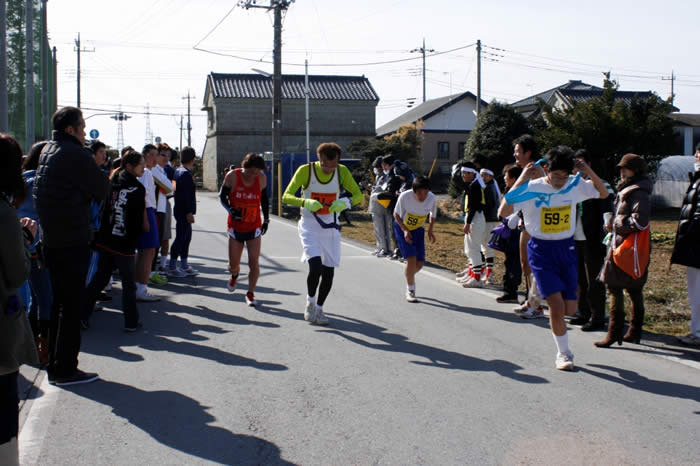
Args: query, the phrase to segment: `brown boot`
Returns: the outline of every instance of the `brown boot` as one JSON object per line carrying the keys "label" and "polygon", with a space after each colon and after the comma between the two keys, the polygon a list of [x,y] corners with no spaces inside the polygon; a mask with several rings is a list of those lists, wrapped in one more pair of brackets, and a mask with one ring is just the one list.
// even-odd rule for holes
{"label": "brown boot", "polygon": [[45,365],[48,364],[48,352],[49,346],[48,339],[37,336],[35,339],[36,344],[40,362],[41,365]]}
{"label": "brown boot", "polygon": [[632,300],[630,324],[627,332],[623,338],[624,342],[640,344],[643,322],[645,311],[640,289],[638,295],[631,291],[630,296]]}
{"label": "brown boot", "polygon": [[624,329],[624,298],[622,294],[622,290],[611,290],[611,304],[610,315],[607,334],[604,340],[596,342],[594,342],[594,345],[600,348],[607,348],[616,342],[620,345],[622,345]]}

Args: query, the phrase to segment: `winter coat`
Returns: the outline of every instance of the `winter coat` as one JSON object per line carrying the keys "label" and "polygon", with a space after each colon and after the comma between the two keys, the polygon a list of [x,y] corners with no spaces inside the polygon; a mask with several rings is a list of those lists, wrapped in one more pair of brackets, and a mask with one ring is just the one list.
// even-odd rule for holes
{"label": "winter coat", "polygon": [[196,215],[196,188],[194,178],[191,172],[186,167],[181,167],[176,170],[174,179],[176,187],[174,198],[174,206],[173,213],[176,218],[183,219],[189,214]]}
{"label": "winter coat", "polygon": [[651,200],[652,184],[649,178],[645,176],[632,178],[625,186],[620,187],[615,203],[616,208],[613,226],[615,240],[608,249],[605,261],[599,279],[605,283],[609,288],[641,289],[647,281],[648,267],[640,279],[635,279],[616,266],[612,257],[613,250],[622,244],[626,237],[636,232],[641,231],[649,226],[651,214]]}
{"label": "winter coat", "polygon": [[54,139],[45,145],[40,157],[40,164],[35,177],[33,193],[35,203],[42,229],[44,246],[51,248],[57,248],[87,245],[92,238],[93,232],[90,223],[90,200],[102,201],[106,196],[109,188],[107,176],[97,165],[91,153],[79,143],[76,138],[61,132],[55,132]]}
{"label": "winter coat", "polygon": [[692,267],[700,269],[700,171],[696,171],[692,176],[690,185],[687,191],[681,207],[679,224],[673,251],[671,258],[671,263]]}
{"label": "winter coat", "polygon": [[105,206],[100,229],[96,242],[98,247],[122,255],[131,256],[135,255],[135,251],[140,237],[143,231],[145,204],[145,187],[130,173],[124,170],[113,178],[111,193]]}
{"label": "winter coat", "polygon": [[497,222],[500,220],[498,216],[498,210],[500,203],[500,199],[495,180],[491,180],[484,189],[484,197],[485,203],[484,210],[485,222]]}

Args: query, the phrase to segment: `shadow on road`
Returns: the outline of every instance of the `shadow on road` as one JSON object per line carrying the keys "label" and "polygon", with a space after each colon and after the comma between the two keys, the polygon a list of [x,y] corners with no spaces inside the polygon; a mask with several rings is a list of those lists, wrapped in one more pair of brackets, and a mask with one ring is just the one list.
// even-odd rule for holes
{"label": "shadow on road", "polygon": [[256,465],[260,464],[287,465],[294,464],[282,459],[279,447],[268,441],[257,437],[233,433],[223,428],[210,425],[217,419],[206,411],[210,408],[203,406],[196,400],[179,393],[171,391],[148,391],[112,381],[103,380],[94,384],[77,388],[68,387],[74,394],[111,407],[112,412],[145,432],[157,441],[169,447],[198,458],[222,464]]}
{"label": "shadow on road", "polygon": [[[410,341],[407,337],[396,333],[389,333],[386,328],[357,319],[344,316],[334,316],[331,328],[318,331],[335,334],[357,344],[377,350],[410,354],[424,358],[424,361],[411,361],[415,364],[447,369],[483,372],[495,372],[502,376],[521,382],[535,384],[550,383],[546,378],[520,373],[523,368],[511,362],[502,360],[486,360]],[[376,340],[382,341],[384,343],[375,343],[350,335],[350,333],[360,334]]]}
{"label": "shadow on road", "polygon": [[[605,365],[593,364],[589,364],[584,367],[578,367],[579,371],[605,380],[623,385],[629,388],[659,395],[675,398],[686,399],[700,402],[700,387],[678,383],[652,379],[650,379],[633,371]],[[592,367],[611,372],[609,373],[600,372],[590,369]]]}
{"label": "shadow on road", "polygon": [[419,297],[421,303],[431,306],[451,311],[461,312],[480,317],[493,318],[510,322],[519,322],[537,326],[543,328],[549,328],[549,322],[548,318],[530,319],[523,319],[514,313],[506,313],[501,311],[461,306],[455,303],[442,301],[431,297]]}

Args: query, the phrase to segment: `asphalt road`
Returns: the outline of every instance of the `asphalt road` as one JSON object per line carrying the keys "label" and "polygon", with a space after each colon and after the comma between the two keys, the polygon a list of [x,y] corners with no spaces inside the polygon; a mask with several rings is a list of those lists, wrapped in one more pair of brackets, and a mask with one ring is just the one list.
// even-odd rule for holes
{"label": "asphalt road", "polygon": [[256,310],[244,306],[242,286],[233,295],[226,292],[227,243],[223,210],[212,193],[200,193],[190,262],[202,272],[198,277],[172,280],[170,285],[151,291],[163,298],[159,303],[139,305],[145,328],[137,334],[123,334],[118,285],[106,310],[95,314],[90,331],[85,332],[80,363],[82,369],[99,372],[102,381],[65,389],[49,386],[43,372],[24,368],[29,399],[23,404],[20,440],[22,463],[47,465],[272,464],[334,465],[367,464],[700,464],[700,358],[697,353],[658,338],[607,350],[594,348],[592,342],[601,336],[574,329],[569,334],[577,368],[572,374],[554,369],[555,348],[547,320],[523,321],[508,306],[495,303],[498,290],[466,290],[457,286],[449,272],[427,268],[417,279],[418,304],[405,303],[403,270],[398,263],[370,256],[368,246],[344,242],[342,263],[325,309],[332,323],[327,328],[310,325],[303,320],[306,268],[299,260],[301,251],[295,223],[274,218],[263,242],[262,273],[256,295],[262,305]]}

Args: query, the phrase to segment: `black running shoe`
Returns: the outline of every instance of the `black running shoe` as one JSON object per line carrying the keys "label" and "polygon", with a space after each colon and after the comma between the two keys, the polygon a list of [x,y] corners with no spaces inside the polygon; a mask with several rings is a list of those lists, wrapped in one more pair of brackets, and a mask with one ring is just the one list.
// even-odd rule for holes
{"label": "black running shoe", "polygon": [[73,385],[90,383],[95,381],[99,379],[98,374],[94,373],[89,373],[76,369],[71,375],[65,376],[53,376],[49,375],[49,383],[53,385],[60,386],[68,386]]}
{"label": "black running shoe", "polygon": [[518,303],[518,298],[517,294],[505,293],[503,295],[496,298],[497,303]]}

